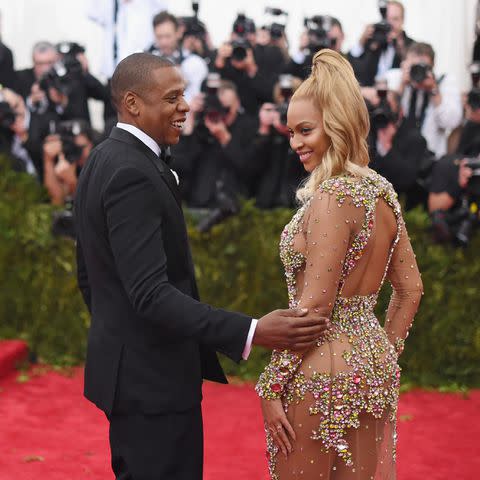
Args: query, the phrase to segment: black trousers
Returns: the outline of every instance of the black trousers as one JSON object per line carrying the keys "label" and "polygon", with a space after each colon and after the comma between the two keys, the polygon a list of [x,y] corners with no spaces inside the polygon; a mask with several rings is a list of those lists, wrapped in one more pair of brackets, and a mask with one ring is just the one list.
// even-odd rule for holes
{"label": "black trousers", "polygon": [[110,440],[112,468],[115,474],[116,480],[201,480],[203,475],[203,434],[201,405],[193,409],[183,412],[154,415],[117,415],[113,414],[110,418]]}

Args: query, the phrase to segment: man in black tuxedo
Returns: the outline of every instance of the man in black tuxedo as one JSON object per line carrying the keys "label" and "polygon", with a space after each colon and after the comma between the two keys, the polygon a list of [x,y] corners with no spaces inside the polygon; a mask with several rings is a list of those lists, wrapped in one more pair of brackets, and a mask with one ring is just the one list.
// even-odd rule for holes
{"label": "man in black tuxedo", "polygon": [[110,422],[110,440],[113,468],[117,479],[153,480],[198,480],[202,478],[203,440],[200,402],[202,378],[227,383],[215,353],[219,351],[236,361],[247,357],[252,343],[277,348],[308,348],[325,330],[327,323],[317,312],[304,318],[306,311],[275,311],[256,321],[243,314],[224,311],[199,302],[192,261],[176,182],[170,169],[163,160],[159,145],[177,144],[189,108],[183,97],[185,84],[177,68],[168,60],[146,53],[137,53],[126,58],[118,65],[112,78],[112,97],[117,110],[119,122],[108,139],[94,149],[79,179],[76,201],[78,280],[84,299],[92,315],[85,371],[85,395],[105,412]]}

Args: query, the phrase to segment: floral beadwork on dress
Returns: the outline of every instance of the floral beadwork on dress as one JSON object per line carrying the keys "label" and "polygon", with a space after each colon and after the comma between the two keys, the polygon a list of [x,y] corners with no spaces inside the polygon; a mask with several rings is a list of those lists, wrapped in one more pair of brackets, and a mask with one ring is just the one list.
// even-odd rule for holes
{"label": "floral beadwork on dress", "polygon": [[[347,369],[334,374],[318,371],[310,372],[302,362],[302,356],[289,351],[273,351],[270,363],[260,377],[255,390],[260,396],[268,400],[281,399],[286,412],[292,404],[305,403],[307,392],[314,401],[306,404],[310,416],[317,418],[317,427],[311,432],[311,439],[318,440],[323,451],[333,451],[350,467],[354,466],[350,445],[345,437],[348,429],[359,427],[359,414],[364,411],[378,419],[388,414],[388,421],[395,425],[400,383],[400,370],[397,360],[412,321],[415,308],[408,321],[406,314],[402,332],[396,327],[397,323],[388,318],[386,322],[391,331],[386,331],[379,323],[374,311],[380,289],[386,277],[395,249],[404,233],[404,225],[397,196],[389,182],[379,175],[373,172],[367,176],[359,177],[348,175],[332,178],[322,183],[313,197],[298,210],[282,233],[280,241],[280,255],[285,271],[290,308],[298,308],[300,301],[297,284],[299,271],[312,265],[308,250],[304,253],[294,250],[296,235],[304,234],[308,240],[312,223],[311,212],[314,198],[320,203],[328,198],[328,210],[342,207],[347,202],[355,207],[364,209],[363,219],[358,222],[359,228],[356,234],[345,240],[345,253],[340,262],[338,282],[334,285],[336,292],[329,305],[331,309],[331,329],[316,343],[318,351],[327,346],[347,341],[340,356]],[[374,295],[342,297],[342,292],[347,278],[364,254],[375,225],[375,214],[377,202],[380,197],[392,210],[396,218],[397,232],[390,249],[379,288]],[[267,430],[267,455],[272,480],[280,480],[275,470],[277,449],[270,434]],[[395,321],[398,299],[394,290],[391,305]],[[325,288],[316,293],[320,296],[328,292]],[[316,246],[318,239],[311,238],[310,244]],[[413,291],[412,304],[418,303]],[[332,267],[328,266],[327,272],[332,272]],[[417,282],[417,289],[421,289],[421,284]],[[315,216],[313,225],[319,221]],[[313,277],[321,279],[321,274]],[[331,249],[338,250],[334,244]],[[407,247],[406,253],[412,254]]]}

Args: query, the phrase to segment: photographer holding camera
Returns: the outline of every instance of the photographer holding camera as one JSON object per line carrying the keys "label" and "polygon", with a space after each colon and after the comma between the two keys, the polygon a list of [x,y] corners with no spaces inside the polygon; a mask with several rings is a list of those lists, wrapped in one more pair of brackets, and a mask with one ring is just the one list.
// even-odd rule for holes
{"label": "photographer holding camera", "polygon": [[208,73],[208,68],[205,60],[198,55],[182,47],[179,43],[179,24],[177,18],[166,11],[162,11],[153,18],[153,24],[155,41],[147,51],[150,53],[167,58],[179,66],[186,83],[185,97],[188,104],[190,103],[194,96],[200,92],[201,85]]}
{"label": "photographer holding camera", "polygon": [[480,89],[474,87],[468,94],[465,109],[465,121],[461,129],[458,145],[454,154],[444,156],[434,166],[428,202],[428,208],[431,216],[434,239],[439,242],[443,242],[453,240],[462,245],[468,244],[469,236],[474,225],[478,219],[471,218],[470,209],[473,204],[478,204],[480,197],[479,181],[480,177],[480,164],[479,160],[480,150]]}
{"label": "photographer holding camera", "polygon": [[220,81],[218,74],[212,73],[207,80],[207,94],[199,94],[191,101],[191,109],[183,128],[182,136],[179,144],[172,148],[173,159],[172,168],[177,171],[181,180],[180,187],[188,206],[195,208],[214,208],[218,206],[218,194],[217,181],[221,180],[224,186],[235,196],[249,196],[251,191],[252,175],[251,157],[249,150],[256,128],[255,120],[243,111],[236,87],[231,81]]}
{"label": "photographer holding camera", "polygon": [[431,45],[424,43],[414,43],[409,47],[405,60],[402,64],[402,81],[400,89],[402,107],[405,113],[406,121],[410,127],[418,129],[427,142],[428,149],[439,158],[447,153],[447,144],[449,133],[461,123],[463,113],[460,89],[451,75],[445,74],[438,78],[434,75],[434,67],[435,53]]}
{"label": "photographer holding camera", "polygon": [[222,44],[218,49],[214,64],[214,68],[224,79],[232,81],[237,87],[241,103],[246,112],[252,115],[257,115],[260,105],[266,101],[272,101],[273,86],[277,77],[283,69],[285,64],[284,56],[278,46],[266,45],[256,45],[256,30],[255,23],[243,14],[238,14],[233,27],[230,41]]}
{"label": "photographer holding camera", "polygon": [[425,140],[417,129],[411,129],[404,120],[398,93],[387,89],[387,85],[379,82],[374,96],[370,95],[365,99],[369,108],[371,122],[370,143],[371,160],[370,167],[389,180],[398,194],[405,194],[407,210],[419,204],[426,204],[428,192],[425,183],[433,163],[432,154],[428,150]]}
{"label": "photographer holding camera", "polygon": [[307,78],[310,73],[312,59],[314,54],[321,49],[328,48],[342,54],[342,47],[344,39],[344,34],[342,25],[338,19],[327,15],[321,16],[317,15],[310,18],[304,18],[305,30],[301,33],[299,50],[293,54],[290,62],[286,67],[285,72],[302,79]]}
{"label": "photographer holding camera", "polygon": [[15,171],[27,173],[38,178],[37,167],[40,162],[35,156],[35,149],[31,141],[29,133],[30,115],[21,96],[11,90],[0,87],[0,152],[7,155],[11,162],[12,167]]}
{"label": "photographer holding camera", "polygon": [[56,128],[57,133],[47,136],[44,141],[43,146],[43,154],[44,184],[47,189],[53,205],[64,205],[75,196],[77,180],[82,168],[85,164],[94,145],[94,133],[85,120],[80,119],[78,120],[60,122]]}
{"label": "photographer holding camera", "polygon": [[19,82],[17,90],[24,98],[31,112],[38,115],[43,115],[48,111],[57,113],[63,120],[80,118],[90,123],[90,115],[88,107],[88,99],[92,98],[104,102],[108,101],[108,93],[104,85],[88,72],[88,64],[84,47],[73,42],[61,42],[56,47],[50,43],[41,41],[34,45],[32,56],[34,67],[17,72]]}
{"label": "photographer holding camera", "polygon": [[301,181],[305,176],[305,171],[300,162],[296,161],[297,156],[292,150],[289,143],[290,139],[289,131],[286,125],[286,114],[290,97],[302,81],[287,74],[280,76],[279,82],[274,89],[275,103],[263,103],[259,113],[259,127],[253,145],[253,160],[252,164],[256,169],[255,173],[256,183],[254,193],[257,207],[263,209],[280,208],[292,208],[296,207],[295,193]]}
{"label": "photographer holding camera", "polygon": [[349,59],[354,69],[357,79],[362,86],[373,86],[376,77],[383,76],[390,68],[398,68],[405,57],[407,49],[414,41],[407,36],[404,30],[405,8],[401,2],[392,0],[379,0],[379,7],[382,19],[379,23],[367,25],[358,44],[349,51]]}

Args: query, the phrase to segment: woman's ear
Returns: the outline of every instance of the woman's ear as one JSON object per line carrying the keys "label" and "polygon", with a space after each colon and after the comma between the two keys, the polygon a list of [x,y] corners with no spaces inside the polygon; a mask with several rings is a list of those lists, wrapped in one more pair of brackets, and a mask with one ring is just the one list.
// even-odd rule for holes
{"label": "woman's ear", "polygon": [[130,91],[127,91],[124,97],[124,104],[126,109],[130,114],[134,116],[138,116],[140,112],[139,105],[139,100],[136,94]]}

